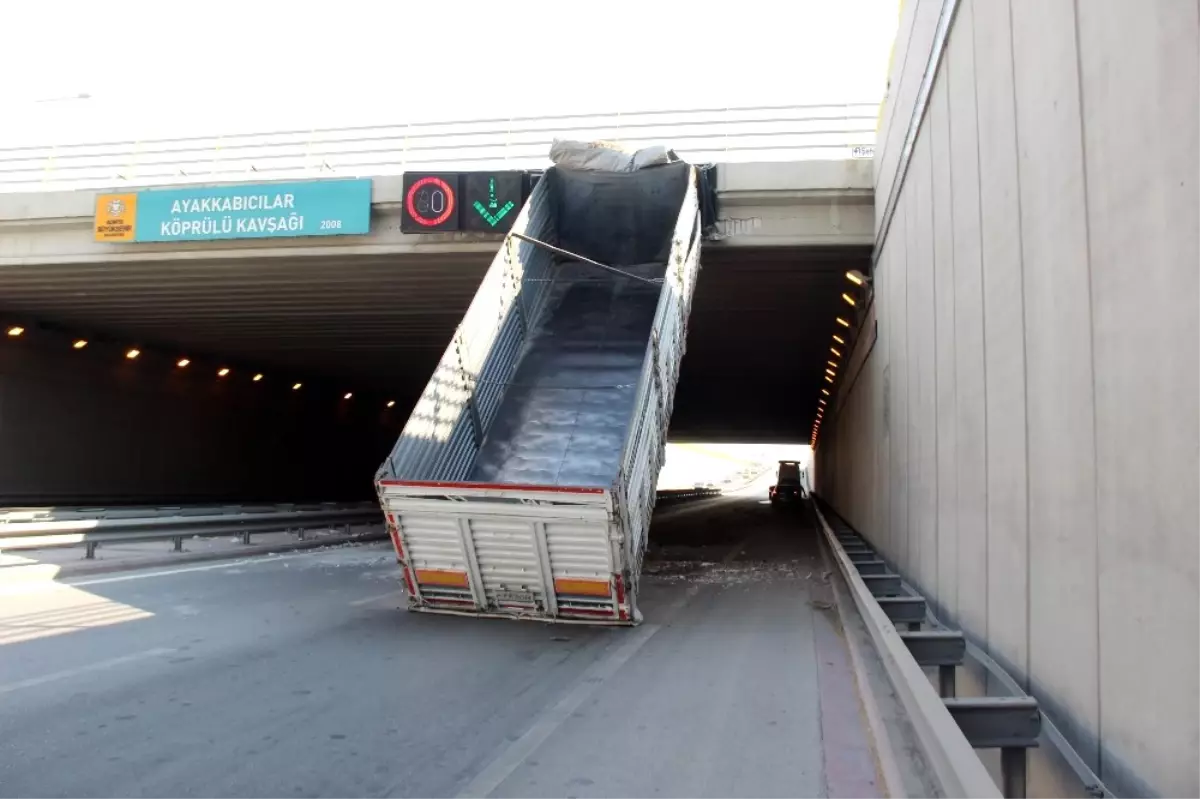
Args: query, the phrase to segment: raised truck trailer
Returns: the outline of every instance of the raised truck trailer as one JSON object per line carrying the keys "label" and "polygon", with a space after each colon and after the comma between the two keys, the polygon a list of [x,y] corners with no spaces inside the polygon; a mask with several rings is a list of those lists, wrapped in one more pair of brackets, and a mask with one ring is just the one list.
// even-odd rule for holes
{"label": "raised truck trailer", "polygon": [[600,172],[551,167],[538,183],[503,243],[388,459],[377,472],[376,485],[413,610],[595,624],[633,624],[640,621],[637,593],[700,256],[701,234],[696,168],[676,162],[625,172]]}

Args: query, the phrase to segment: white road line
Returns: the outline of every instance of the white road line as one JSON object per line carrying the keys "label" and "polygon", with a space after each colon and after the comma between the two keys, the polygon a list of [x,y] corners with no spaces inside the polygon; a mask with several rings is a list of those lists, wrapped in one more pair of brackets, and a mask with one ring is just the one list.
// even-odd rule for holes
{"label": "white road line", "polygon": [[0,596],[8,596],[98,585],[117,583],[183,574],[270,564],[292,559],[310,557],[318,557],[324,553],[319,550],[307,550],[288,554],[256,556],[195,566],[149,571],[134,571],[116,576],[89,579],[60,581],[44,580],[16,583],[8,586],[0,585]]}
{"label": "white road line", "polygon": [[[584,671],[570,691],[554,706],[538,715],[529,729],[519,738],[507,746],[459,792],[458,797],[487,797],[495,790],[520,766],[586,701],[663,627],[659,624],[644,624],[630,633],[629,639]],[[664,625],[669,623],[675,616],[700,590],[700,584],[692,584],[681,597],[666,607],[661,615]],[[732,549],[723,559],[724,563],[732,562],[747,545],[744,540]]]}
{"label": "white road line", "polygon": [[394,589],[384,594],[377,595],[356,600],[349,602],[349,605],[354,607],[366,605],[389,598],[399,597],[402,592]]}
{"label": "white road line", "polygon": [[459,793],[458,797],[487,797],[535,751],[609,678],[625,663],[661,628],[657,625],[644,625],[632,633],[630,638],[584,672],[575,685],[556,705],[540,714],[529,729],[519,738],[506,747]]}
{"label": "white road line", "polygon": [[9,586],[0,586],[0,596],[8,596],[51,591],[138,580],[189,573],[265,564],[282,560],[285,556],[262,556],[264,557],[242,559],[189,567],[152,571],[139,571],[119,576],[72,581],[34,581],[19,583]]}
{"label": "white road line", "polygon": [[23,689],[34,687],[96,671],[110,668],[143,659],[171,654],[178,650],[171,648],[155,648],[81,666],[10,683],[0,685],[0,695],[11,693]]}

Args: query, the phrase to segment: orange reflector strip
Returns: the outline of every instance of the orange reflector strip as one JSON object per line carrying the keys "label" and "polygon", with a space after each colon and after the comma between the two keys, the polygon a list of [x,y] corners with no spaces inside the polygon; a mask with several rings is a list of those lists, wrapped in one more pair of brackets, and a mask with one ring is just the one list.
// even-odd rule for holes
{"label": "orange reflector strip", "polygon": [[611,596],[611,587],[609,581],[605,580],[579,579],[556,579],[554,583],[556,593],[561,594],[606,597]]}
{"label": "orange reflector strip", "polygon": [[464,572],[430,569],[416,569],[417,583],[424,585],[435,585],[465,588],[469,586],[468,575]]}

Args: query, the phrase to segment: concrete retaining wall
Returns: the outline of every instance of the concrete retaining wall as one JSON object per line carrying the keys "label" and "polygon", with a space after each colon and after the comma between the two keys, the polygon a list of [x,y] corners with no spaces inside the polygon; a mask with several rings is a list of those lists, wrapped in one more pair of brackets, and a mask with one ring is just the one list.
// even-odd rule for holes
{"label": "concrete retaining wall", "polygon": [[[1039,699],[1089,765],[1120,795],[1197,796],[1200,686],[1200,499],[1200,317],[1198,8],[1191,0],[960,0],[905,178],[897,176],[906,132],[935,36],[942,0],[909,0],[904,7],[876,164],[878,251],[873,312],[878,316],[877,340],[869,324],[855,346],[872,350],[856,380],[847,374],[818,444],[818,489],[933,601],[941,615],[965,629]],[[882,212],[893,184],[900,187],[890,227]]]}

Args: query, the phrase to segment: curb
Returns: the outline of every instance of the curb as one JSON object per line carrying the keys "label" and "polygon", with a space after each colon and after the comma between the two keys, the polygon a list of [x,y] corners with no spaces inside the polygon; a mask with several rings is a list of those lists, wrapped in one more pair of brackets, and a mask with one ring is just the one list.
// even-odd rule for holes
{"label": "curb", "polygon": [[265,555],[387,540],[389,536],[385,531],[345,536],[333,536],[300,540],[274,545],[249,545],[242,548],[211,552],[183,553],[171,553],[130,562],[119,562],[87,561],[55,567],[42,564],[30,564],[0,569],[0,585],[39,581],[49,581],[75,577],[201,562],[238,559]]}

